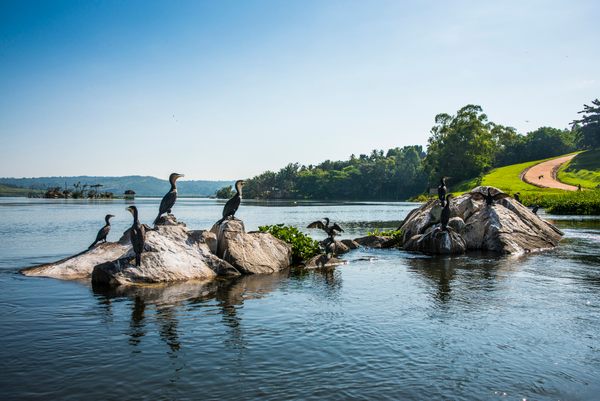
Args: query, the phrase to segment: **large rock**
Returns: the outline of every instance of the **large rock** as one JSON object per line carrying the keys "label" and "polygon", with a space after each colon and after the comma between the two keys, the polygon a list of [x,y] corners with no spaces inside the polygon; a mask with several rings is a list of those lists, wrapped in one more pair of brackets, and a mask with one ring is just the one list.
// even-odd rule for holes
{"label": "large rock", "polygon": [[291,263],[292,253],[291,246],[268,233],[254,232],[246,233],[243,222],[236,219],[224,220],[221,224],[213,226],[211,231],[217,234],[217,255],[231,264],[242,273],[250,274],[273,273],[289,267]]}
{"label": "large rock", "polygon": [[191,231],[181,225],[158,225],[156,230],[146,232],[146,252],[142,253],[142,265],[138,267],[133,264],[134,253],[131,248],[123,258],[98,265],[94,269],[92,275],[92,281],[97,284],[118,285],[171,282],[189,280],[208,280],[220,275],[239,275],[235,268],[212,253],[208,245],[201,241],[202,233]]}
{"label": "large rock", "polygon": [[[450,229],[448,234],[440,234],[436,209],[440,207],[437,200],[430,201],[409,214],[401,228],[403,232],[403,246],[406,250],[436,253],[463,253],[461,241],[467,250],[484,250],[507,254],[518,254],[557,247],[563,233],[551,224],[543,220],[520,203],[509,197],[496,200],[493,205],[487,206],[483,197],[467,193],[451,200],[452,219],[449,224]],[[486,194],[488,187],[478,187],[470,192]],[[503,193],[493,186],[491,191],[494,195]]]}
{"label": "large rock", "polygon": [[146,252],[142,254],[142,265],[138,268],[130,264],[134,254],[129,241],[129,231],[128,229],[117,243],[105,243],[60,261],[32,267],[21,270],[22,274],[30,276],[42,276],[63,279],[78,279],[91,278],[97,283],[112,284],[154,283],[194,279],[205,280],[224,275],[239,275],[235,268],[212,253],[210,247],[215,236],[207,231],[189,231],[183,223],[179,223],[170,215],[163,217],[154,230],[147,226],[146,241]]}
{"label": "large rock", "polygon": [[461,235],[451,228],[446,231],[442,231],[440,227],[437,226],[427,230],[425,234],[418,234],[409,239],[405,245],[405,249],[415,251],[419,251],[428,254],[439,254],[443,255],[458,254],[464,253],[466,250],[466,244]]}

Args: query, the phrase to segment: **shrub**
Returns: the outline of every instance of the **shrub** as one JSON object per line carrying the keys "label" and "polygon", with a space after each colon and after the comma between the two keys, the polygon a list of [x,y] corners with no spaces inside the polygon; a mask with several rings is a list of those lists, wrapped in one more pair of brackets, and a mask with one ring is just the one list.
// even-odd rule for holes
{"label": "shrub", "polygon": [[394,241],[399,242],[401,241],[402,237],[402,230],[396,229],[398,230],[382,230],[376,229],[367,233],[368,236],[378,236],[391,237]]}
{"label": "shrub", "polygon": [[271,234],[275,237],[291,245],[292,249],[292,257],[294,262],[298,262],[306,260],[320,253],[319,243],[293,226],[287,226],[283,224],[277,224],[275,225],[259,226],[259,232],[266,232]]}

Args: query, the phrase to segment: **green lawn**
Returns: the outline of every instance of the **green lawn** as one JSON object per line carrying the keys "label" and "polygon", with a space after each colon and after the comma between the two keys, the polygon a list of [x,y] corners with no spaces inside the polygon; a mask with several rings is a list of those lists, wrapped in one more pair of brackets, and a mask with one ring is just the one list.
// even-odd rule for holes
{"label": "green lawn", "polygon": [[479,185],[490,186],[498,188],[505,192],[512,194],[519,191],[522,195],[544,193],[561,193],[561,190],[546,188],[542,188],[526,183],[520,179],[520,175],[525,169],[547,160],[553,159],[555,157],[547,159],[533,161],[497,168],[492,170],[481,178],[477,178],[462,182],[454,186],[449,182],[449,189],[454,193],[458,194],[467,192]]}
{"label": "green lawn", "polygon": [[579,154],[569,162],[562,166],[558,172],[558,179],[566,184],[576,185],[580,184],[584,188],[594,189],[600,186],[600,149],[596,149],[583,152]]}
{"label": "green lawn", "polygon": [[[502,167],[493,170],[481,177],[462,182],[454,186],[449,182],[449,189],[456,195],[466,192],[479,185],[496,187],[512,195],[516,192],[520,192],[521,201],[527,206],[538,205],[544,208],[549,212],[557,214],[600,215],[600,190],[570,191],[537,187],[523,182],[520,178],[521,173],[527,168],[552,158],[534,161]],[[600,182],[600,151],[587,151],[576,156],[570,163],[559,170],[559,180],[574,185],[580,184],[585,188],[595,188]],[[572,180],[564,179],[566,173]],[[586,181],[580,177],[585,177]]]}

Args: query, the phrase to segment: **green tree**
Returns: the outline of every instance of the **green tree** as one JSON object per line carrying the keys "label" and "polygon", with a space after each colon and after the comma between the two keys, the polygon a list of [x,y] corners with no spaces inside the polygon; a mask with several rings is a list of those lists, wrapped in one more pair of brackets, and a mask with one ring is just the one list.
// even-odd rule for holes
{"label": "green tree", "polygon": [[594,99],[591,106],[589,106],[584,104],[584,110],[578,112],[578,114],[583,114],[582,118],[578,120],[574,120],[572,124],[576,127],[579,135],[578,142],[581,147],[590,149],[600,147],[600,99]]}
{"label": "green tree", "polygon": [[226,186],[221,188],[216,191],[215,196],[219,199],[228,199],[232,197],[233,197],[234,193],[235,193],[232,186]]}
{"label": "green tree", "polygon": [[425,165],[428,170],[431,182],[436,182],[442,176],[451,176],[455,182],[480,175],[484,171],[493,165],[495,142],[491,131],[494,125],[489,122],[481,107],[476,105],[467,105],[460,109],[454,117],[447,114],[438,114],[435,118],[435,125],[431,130],[432,135],[429,139]]}

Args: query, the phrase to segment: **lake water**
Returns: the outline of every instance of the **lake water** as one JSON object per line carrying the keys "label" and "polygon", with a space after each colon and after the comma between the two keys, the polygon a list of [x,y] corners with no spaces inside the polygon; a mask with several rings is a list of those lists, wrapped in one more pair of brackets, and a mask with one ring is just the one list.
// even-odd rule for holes
{"label": "lake water", "polygon": [[[166,287],[105,291],[84,283],[25,277],[17,273],[19,268],[50,261],[81,251],[92,242],[107,213],[116,214],[109,240],[116,240],[132,220],[124,201],[87,202],[0,198],[0,399],[115,399],[265,399],[526,400],[596,400],[600,398],[600,223],[595,219],[557,220],[566,235],[557,250],[517,258],[482,255],[430,258],[395,250],[357,250],[344,256],[350,263],[327,271],[291,272],[204,284],[184,283]],[[370,228],[395,228],[414,205],[405,203],[291,204],[262,204],[245,201],[237,214],[251,231],[260,225],[284,222],[302,227],[326,215],[345,228],[345,237],[363,236]],[[193,229],[207,228],[220,217],[223,202],[201,199],[180,199],[173,212]],[[155,216],[159,199],[136,199],[142,221],[150,223]]]}

